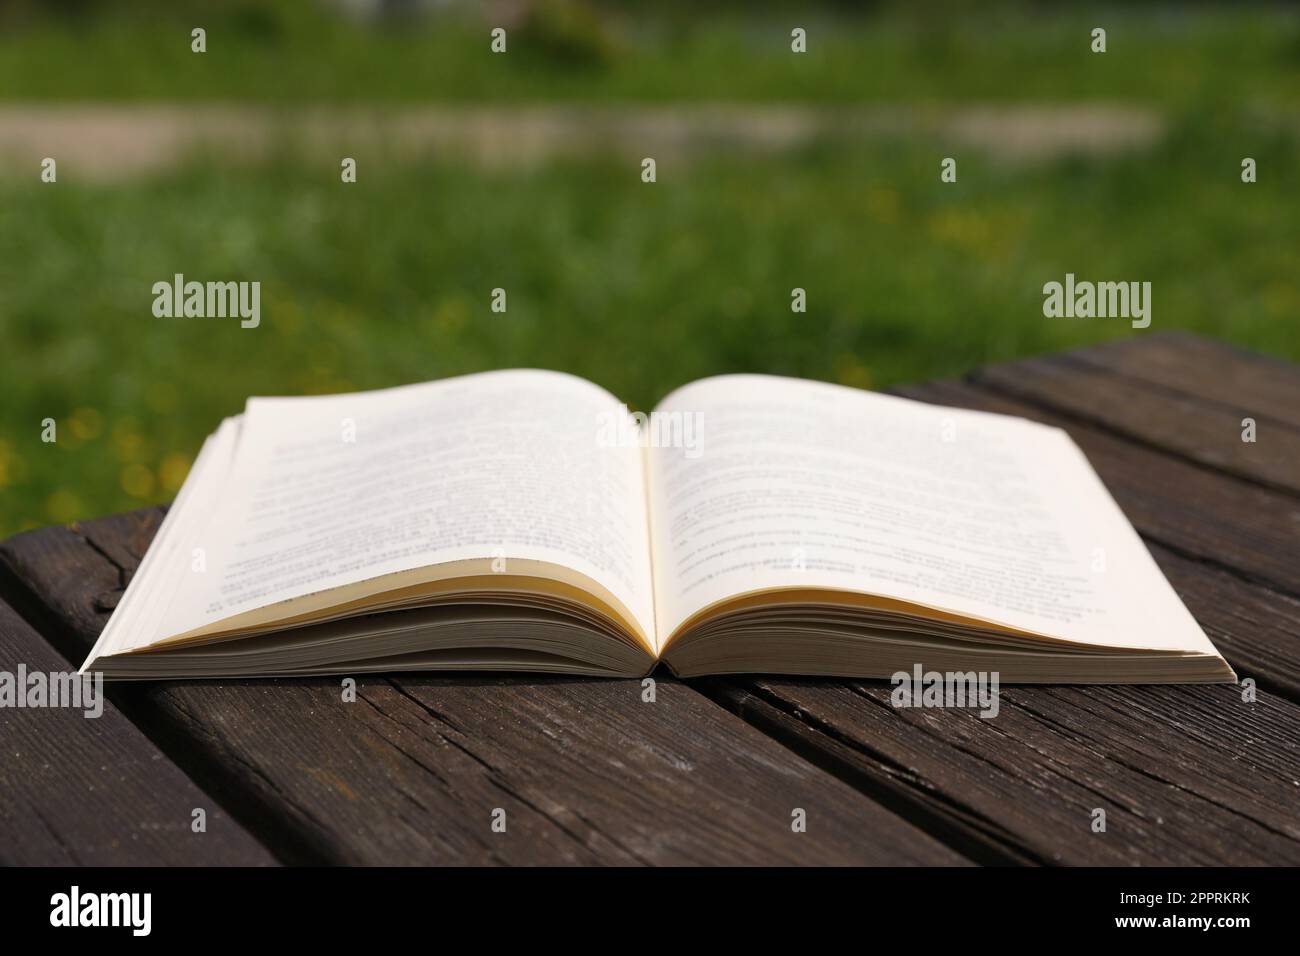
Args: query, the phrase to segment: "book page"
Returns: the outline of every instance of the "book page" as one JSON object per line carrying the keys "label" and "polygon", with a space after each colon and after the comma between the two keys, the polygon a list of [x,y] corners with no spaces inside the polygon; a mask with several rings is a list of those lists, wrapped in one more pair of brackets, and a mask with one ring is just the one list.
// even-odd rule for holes
{"label": "book page", "polygon": [[829,588],[887,597],[1060,639],[1104,646],[1215,652],[1083,456],[1064,431],[1024,420],[979,412],[945,408],[833,385],[756,374],[705,379],[675,391],[654,411],[699,416],[703,437],[699,454],[692,459],[674,448],[655,448],[650,455],[650,487],[660,643],[700,610],[737,595],[777,588]]}
{"label": "book page", "polygon": [[627,413],[614,397],[591,383],[561,373],[525,370],[488,373],[378,391],[318,397],[249,399],[225,467],[214,489],[177,552],[187,562],[201,554],[203,567],[167,575],[174,594],[157,624],[114,649],[141,646],[258,608],[379,577],[447,562],[487,558],[510,572],[510,561],[545,562],[584,574],[620,600],[651,640],[654,624],[642,450],[634,446],[610,447],[597,441],[601,422]]}

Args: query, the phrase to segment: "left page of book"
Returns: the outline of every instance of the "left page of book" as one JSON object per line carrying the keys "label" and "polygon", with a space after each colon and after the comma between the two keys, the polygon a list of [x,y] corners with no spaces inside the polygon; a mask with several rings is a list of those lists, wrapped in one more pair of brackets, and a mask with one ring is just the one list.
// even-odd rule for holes
{"label": "left page of book", "polygon": [[209,441],[94,654],[114,654],[188,636],[219,633],[228,621],[290,619],[304,608],[327,607],[337,594],[356,594],[358,582],[409,583],[421,568],[448,567],[577,580],[621,612],[644,644],[653,645],[654,613],[642,454],[638,446],[611,447],[598,441],[599,422],[620,419],[627,411],[613,396],[589,382],[557,372],[522,370],[487,373],[378,391],[314,397],[249,399],[244,415],[227,421]]}

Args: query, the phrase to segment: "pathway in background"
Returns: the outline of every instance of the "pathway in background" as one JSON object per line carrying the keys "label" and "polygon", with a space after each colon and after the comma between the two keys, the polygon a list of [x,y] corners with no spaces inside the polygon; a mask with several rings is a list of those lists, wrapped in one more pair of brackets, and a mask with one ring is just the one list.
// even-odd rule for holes
{"label": "pathway in background", "polygon": [[89,179],[108,179],[164,169],[196,151],[224,160],[256,160],[280,142],[296,142],[337,155],[459,155],[489,165],[528,165],[556,156],[608,151],[634,156],[672,156],[708,146],[735,146],[755,150],[783,150],[823,139],[926,137],[958,147],[970,147],[1007,161],[1039,161],[1071,153],[1102,155],[1150,147],[1164,135],[1165,121],[1159,113],[1143,108],[1113,105],[962,108],[957,110],[914,108],[836,110],[720,104],[647,108],[551,107],[317,109],[285,111],[213,107],[68,105],[0,107],[0,174],[37,169],[45,156],[57,158],[61,172]]}

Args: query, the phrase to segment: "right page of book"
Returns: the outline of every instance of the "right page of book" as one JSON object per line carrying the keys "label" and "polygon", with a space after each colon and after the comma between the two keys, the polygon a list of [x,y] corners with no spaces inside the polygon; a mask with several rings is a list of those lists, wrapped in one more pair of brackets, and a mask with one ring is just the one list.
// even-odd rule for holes
{"label": "right page of book", "polygon": [[1100,646],[1216,653],[1077,446],[1061,429],[1005,416],[935,406],[836,385],[762,375],[731,375],[697,381],[670,394],[655,410],[663,419],[696,422],[694,453],[663,445],[649,449],[649,488],[660,650],[679,627],[705,608],[742,594],[788,588],[837,589],[882,596],[1063,640]]}

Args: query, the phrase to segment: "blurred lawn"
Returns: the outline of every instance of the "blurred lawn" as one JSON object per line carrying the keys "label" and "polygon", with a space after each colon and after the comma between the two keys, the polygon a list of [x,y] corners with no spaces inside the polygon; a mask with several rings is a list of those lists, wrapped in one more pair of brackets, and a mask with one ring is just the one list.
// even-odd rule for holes
{"label": "blurred lawn", "polygon": [[[1123,100],[1183,108],[1300,106],[1300,12],[1280,5],[1127,3],[1093,4],[1019,3],[994,0],[869,3],[658,2],[592,4],[575,0],[529,0],[530,15],[510,25],[507,56],[491,54],[488,29],[500,21],[475,2],[450,7],[461,15],[360,23],[334,15],[318,0],[121,0],[115,3],[26,0],[17,10],[75,9],[68,17],[13,15],[0,25],[0,100],[202,99],[245,102],[418,101],[707,101],[910,102]],[[1107,54],[1090,54],[1090,30],[1099,25],[1108,30]],[[807,29],[809,54],[790,55],[790,29]],[[190,29],[207,29],[207,54],[190,53]]]}
{"label": "blurred lawn", "polygon": [[[939,189],[934,149],[889,143],[851,156],[839,148],[778,158],[712,157],[661,171],[658,184],[641,185],[635,164],[596,160],[518,173],[410,165],[342,187],[331,167],[289,160],[242,172],[195,166],[157,181],[112,186],[5,184],[0,190],[0,282],[5,348],[0,356],[5,401],[0,420],[0,532],[168,499],[203,436],[250,394],[323,392],[384,386],[497,367],[550,366],[589,377],[642,408],[692,377],[745,369],[874,386],[963,372],[983,362],[1133,334],[1124,320],[1050,320],[1041,316],[1041,283],[1071,271],[1082,277],[1152,280],[1153,330],[1188,327],[1300,361],[1300,279],[1296,267],[1300,142],[1280,136],[1254,150],[1266,171],[1257,185],[1239,183],[1236,149],[1183,131],[1156,153],[1099,163],[1074,161],[1021,171],[963,161],[958,184]],[[262,278],[262,327],[243,331],[234,320],[154,319],[150,286],[178,270],[194,278]],[[48,415],[61,423],[57,445],[39,443],[39,422]],[[808,289],[809,312],[790,313],[790,289]],[[505,316],[488,310],[495,285],[509,291]]]}
{"label": "blurred lawn", "polygon": [[[616,41],[634,52],[583,65],[541,55],[505,70],[448,31],[404,29],[348,45],[341,27],[305,8],[279,14],[242,9],[263,40],[241,42],[236,69],[200,70],[190,53],[175,54],[165,14],[137,26],[119,18],[55,28],[40,20],[0,39],[0,89],[6,98],[433,99],[805,99],[810,101],[1101,98],[1161,105],[1172,131],[1158,148],[1133,156],[1010,167],[962,155],[957,185],[938,183],[941,144],[910,140],[828,145],[780,155],[704,154],[682,163],[661,162],[658,184],[641,184],[637,164],[598,156],[523,170],[480,170],[450,161],[363,168],[357,185],[339,184],[337,159],[284,154],[261,166],[190,164],[158,178],[92,185],[65,176],[52,188],[29,176],[0,181],[0,534],[170,499],[205,435],[252,394],[309,393],[380,387],[493,368],[541,365],[585,375],[642,408],[691,378],[733,371],[768,371],[873,387],[963,372],[978,364],[1134,334],[1123,319],[1044,319],[1041,284],[1071,271],[1081,278],[1152,281],[1153,331],[1184,327],[1300,361],[1300,127],[1293,112],[1300,50],[1291,14],[1137,11],[1110,16],[1133,27],[1128,37],[1113,28],[1107,57],[1062,56],[1082,42],[1069,14],[1026,23],[988,19],[984,35],[954,28],[933,36],[902,16],[825,27],[826,55],[797,63],[751,19],[716,17],[681,35],[669,24],[619,24]],[[193,279],[261,279],[262,327],[243,331],[236,320],[154,319],[151,286],[177,272]],[[1259,183],[1240,183],[1241,156],[1260,161]],[[808,313],[790,313],[790,289],[808,289]],[[490,289],[508,290],[508,314],[489,311]],[[58,444],[39,441],[43,418],[58,420]],[[133,56],[137,37],[155,57]]]}

